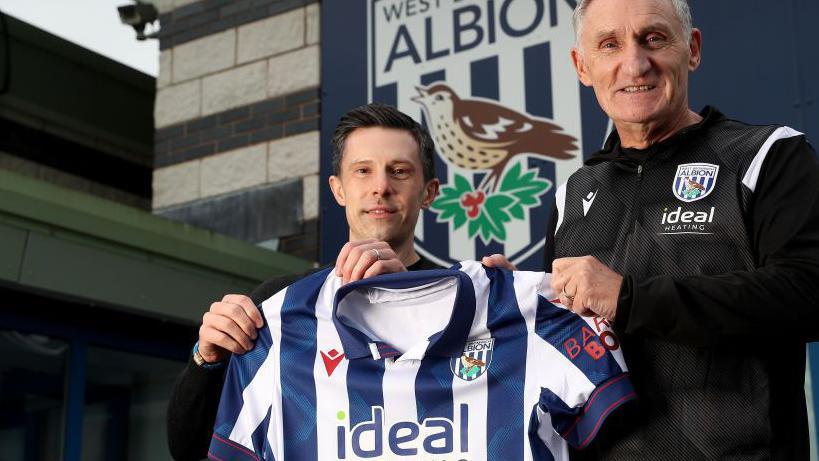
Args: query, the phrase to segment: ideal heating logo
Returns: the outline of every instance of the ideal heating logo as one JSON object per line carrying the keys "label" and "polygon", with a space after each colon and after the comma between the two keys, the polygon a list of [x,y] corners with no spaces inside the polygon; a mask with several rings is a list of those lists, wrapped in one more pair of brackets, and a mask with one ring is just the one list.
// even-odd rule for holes
{"label": "ideal heating logo", "polygon": [[361,422],[352,427],[348,434],[347,425],[343,423],[347,418],[346,412],[338,411],[337,419],[342,422],[337,428],[337,459],[347,459],[349,449],[356,458],[375,459],[392,459],[399,457],[417,460],[419,455],[454,455],[450,457],[435,457],[436,461],[464,461],[469,449],[468,433],[469,409],[467,404],[461,404],[459,409],[460,425],[447,418],[427,418],[419,423],[412,421],[401,421],[386,427],[384,420],[384,409],[380,406],[372,407],[370,420]]}
{"label": "ideal heating logo", "polygon": [[711,207],[709,211],[700,211],[696,212],[690,211],[683,211],[683,207],[678,207],[670,212],[668,208],[664,208],[661,221],[662,231],[657,233],[660,235],[691,234],[711,235],[714,232],[709,232],[709,225],[714,222],[715,207]]}

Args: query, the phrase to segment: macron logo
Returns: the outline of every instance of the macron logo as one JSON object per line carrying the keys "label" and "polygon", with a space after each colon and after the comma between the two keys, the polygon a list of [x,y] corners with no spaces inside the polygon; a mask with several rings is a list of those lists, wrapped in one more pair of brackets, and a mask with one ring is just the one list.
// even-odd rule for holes
{"label": "macron logo", "polygon": [[342,352],[341,355],[336,349],[332,349],[326,353],[320,350],[327,374],[329,378],[345,356]]}
{"label": "macron logo", "polygon": [[599,189],[592,192],[590,192],[583,200],[583,211],[584,217],[586,216],[592,204],[595,199]]}

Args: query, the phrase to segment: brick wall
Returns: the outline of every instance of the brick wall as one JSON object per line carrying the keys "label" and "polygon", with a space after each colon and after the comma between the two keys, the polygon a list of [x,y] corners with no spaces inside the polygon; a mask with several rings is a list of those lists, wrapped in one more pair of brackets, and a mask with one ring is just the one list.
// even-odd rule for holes
{"label": "brick wall", "polygon": [[155,133],[155,167],[159,168],[255,144],[319,130],[319,95],[317,89],[309,89],[285,96],[270,99],[158,129]]}
{"label": "brick wall", "polygon": [[[317,0],[177,0],[158,0],[162,29],[160,35],[160,49],[167,49],[187,42],[246,24],[281,15],[291,10],[318,2]],[[262,46],[276,47],[276,43],[268,43]]]}
{"label": "brick wall", "polygon": [[307,0],[156,0],[161,13],[160,62],[155,110],[155,151],[152,206],[155,213],[256,243],[278,241],[280,250],[317,260],[317,239],[319,151],[319,3]]}

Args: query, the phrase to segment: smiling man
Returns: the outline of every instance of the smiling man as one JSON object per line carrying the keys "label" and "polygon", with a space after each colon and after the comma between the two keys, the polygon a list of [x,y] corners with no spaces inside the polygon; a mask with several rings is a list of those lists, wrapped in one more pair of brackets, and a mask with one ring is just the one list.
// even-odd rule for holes
{"label": "smiling man", "polygon": [[[337,203],[345,209],[350,241],[342,250],[337,261],[337,270],[345,282],[383,273],[401,271],[420,260],[414,248],[414,230],[421,209],[429,206],[437,194],[440,182],[435,178],[432,154],[432,142],[425,130],[419,126],[413,131],[396,122],[390,124],[388,116],[398,112],[390,108],[389,112],[382,114],[377,111],[367,114],[371,119],[361,120],[364,116],[342,118],[333,137],[334,152],[333,163],[333,174],[328,181]],[[370,105],[386,112],[388,106]]]}
{"label": "smiling man", "polygon": [[[335,264],[336,273],[347,283],[380,274],[441,268],[416,254],[413,243],[415,224],[421,209],[427,207],[437,195],[439,183],[434,175],[433,158],[433,142],[427,130],[408,116],[390,106],[374,103],[350,110],[339,121],[332,140],[334,173],[329,182],[337,202],[344,207],[349,228],[349,241],[340,251]],[[241,354],[252,349],[257,336],[257,329],[263,326],[262,318],[256,306],[306,274],[271,279],[258,287],[249,295],[229,294],[210,306],[199,329],[199,338],[188,364],[178,379],[169,403],[167,418],[168,443],[172,455],[177,461],[197,460],[206,458],[225,376],[226,363],[232,353]]]}
{"label": "smiling man", "polygon": [[711,106],[697,113],[688,108],[688,75],[701,64],[702,34],[693,25],[686,0],[581,0],[575,11],[576,46],[570,54],[581,83],[594,89],[598,102],[616,127],[603,148],[558,189],[547,259],[553,270],[552,287],[575,312],[600,315],[612,323],[620,337],[640,402],[605,434],[590,452],[573,454],[576,459],[661,460],[748,459],[807,460],[809,453],[804,385],[806,341],[819,339],[815,326],[819,318],[819,158],[801,133],[784,126],[753,126],[728,119]]}
{"label": "smiling man", "polygon": [[[629,147],[644,148],[657,141],[668,137],[685,127],[699,122],[703,118],[689,108],[687,87],[688,73],[700,65],[702,40],[700,31],[691,27],[690,18],[682,21],[674,14],[675,2],[682,10],[683,0],[650,2],[585,2],[586,11],[577,27],[580,39],[572,52],[572,59],[582,83],[593,88],[601,107],[616,124],[618,134],[623,144]],[[584,22],[587,29],[583,35]]]}

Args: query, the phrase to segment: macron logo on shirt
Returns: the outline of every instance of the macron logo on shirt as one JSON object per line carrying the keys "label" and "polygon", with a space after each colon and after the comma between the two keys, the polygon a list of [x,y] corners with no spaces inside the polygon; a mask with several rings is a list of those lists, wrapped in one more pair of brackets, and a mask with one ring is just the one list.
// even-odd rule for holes
{"label": "macron logo on shirt", "polygon": [[592,192],[590,192],[583,200],[583,215],[586,216],[592,204],[596,197],[599,190],[599,189]]}
{"label": "macron logo on shirt", "polygon": [[329,378],[345,356],[342,352],[341,355],[336,349],[332,349],[328,352],[320,351],[323,361]]}
{"label": "macron logo on shirt", "polygon": [[[213,460],[235,461],[272,460],[302,461],[401,460],[504,460],[563,459],[569,444],[580,448],[591,442],[607,416],[623,403],[635,398],[618,343],[604,320],[584,319],[557,303],[549,303],[551,277],[544,273],[507,271],[485,267],[476,261],[466,261],[456,269],[395,273],[369,278],[343,288],[330,267],[301,280],[262,303],[266,325],[260,333],[265,345],[255,353],[233,356],[228,367],[208,456]],[[427,310],[449,310],[449,322],[428,339],[427,353],[396,365],[382,357],[398,353],[366,332],[342,322],[344,309],[412,309],[422,302]],[[441,328],[440,322],[420,309],[408,318],[419,332]],[[509,384],[532,392],[508,392]],[[503,434],[503,444],[489,434]],[[346,356],[347,351],[362,358],[354,360]]]}

